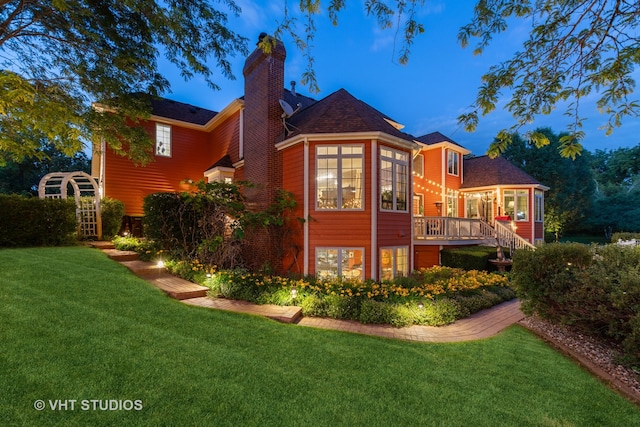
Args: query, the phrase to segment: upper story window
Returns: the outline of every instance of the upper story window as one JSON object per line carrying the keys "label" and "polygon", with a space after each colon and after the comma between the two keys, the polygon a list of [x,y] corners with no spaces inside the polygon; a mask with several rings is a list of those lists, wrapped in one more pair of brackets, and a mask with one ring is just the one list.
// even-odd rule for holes
{"label": "upper story window", "polygon": [[460,155],[456,152],[451,150],[447,150],[447,156],[448,174],[458,176],[459,174],[459,159]]}
{"label": "upper story window", "polygon": [[413,170],[414,174],[419,176],[422,177],[424,176],[424,156],[423,154],[419,154],[413,158]]}
{"label": "upper story window", "polygon": [[513,220],[522,221],[527,221],[529,217],[528,208],[528,190],[504,190],[504,213],[510,216]]}
{"label": "upper story window", "polygon": [[345,210],[362,209],[364,201],[363,173],[364,155],[363,145],[323,145],[316,148],[316,180],[317,196],[316,203],[317,209]]}
{"label": "upper story window", "polygon": [[381,206],[381,210],[401,211],[406,212],[408,209],[408,200],[409,178],[408,174],[409,168],[409,153],[403,152],[385,147],[381,147],[380,151],[381,159],[380,182]]}
{"label": "upper story window", "polygon": [[163,124],[156,123],[156,133],[155,154],[159,156],[171,157],[171,126]]}
{"label": "upper story window", "polygon": [[534,217],[535,221],[540,222],[544,221],[544,195],[543,191],[535,190],[534,195]]}

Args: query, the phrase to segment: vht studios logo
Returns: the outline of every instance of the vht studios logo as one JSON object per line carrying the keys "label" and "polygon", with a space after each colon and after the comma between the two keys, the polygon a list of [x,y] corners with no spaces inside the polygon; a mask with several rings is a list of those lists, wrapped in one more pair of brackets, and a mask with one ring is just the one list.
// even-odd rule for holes
{"label": "vht studios logo", "polygon": [[48,409],[52,411],[73,411],[77,410],[86,411],[139,411],[143,409],[143,404],[141,400],[120,400],[110,399],[106,400],[92,399],[79,400],[73,399],[68,399],[64,400],[58,399],[53,400],[36,400],[34,403],[34,408],[39,411]]}

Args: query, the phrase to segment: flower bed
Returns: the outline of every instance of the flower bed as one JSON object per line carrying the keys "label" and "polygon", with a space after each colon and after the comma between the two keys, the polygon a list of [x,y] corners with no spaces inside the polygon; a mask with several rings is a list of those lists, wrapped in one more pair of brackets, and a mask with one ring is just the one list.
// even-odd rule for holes
{"label": "flower bed", "polygon": [[[217,270],[215,266],[207,266],[197,260],[192,261],[165,259],[165,266],[173,274],[208,287],[210,296],[249,301],[258,304],[293,305],[302,307],[303,315],[357,320],[363,323],[388,324],[399,327],[413,325],[439,326],[448,324],[482,310],[515,298],[515,292],[509,287],[508,275],[474,270],[470,271],[438,266],[413,272],[410,276],[382,282],[337,278],[322,279],[314,277],[293,278],[254,273],[243,269],[227,270]],[[153,257],[153,245],[146,241],[139,249],[146,258]],[[137,250],[135,243],[130,239],[120,242],[130,250]]]}

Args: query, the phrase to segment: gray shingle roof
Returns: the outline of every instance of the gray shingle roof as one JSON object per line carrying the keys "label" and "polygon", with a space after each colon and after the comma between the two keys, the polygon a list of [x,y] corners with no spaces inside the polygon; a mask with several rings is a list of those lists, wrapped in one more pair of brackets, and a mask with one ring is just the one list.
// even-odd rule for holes
{"label": "gray shingle roof", "polygon": [[449,142],[464,148],[463,146],[459,144],[455,141],[444,135],[439,132],[433,132],[416,138],[416,140],[427,145],[431,145],[443,142]]}
{"label": "gray shingle roof", "polygon": [[292,135],[299,134],[370,132],[378,131],[413,142],[414,137],[397,129],[385,120],[390,118],[374,108],[353,96],[344,89],[340,89],[297,113],[286,121],[294,126]]}
{"label": "gray shingle roof", "polygon": [[487,156],[480,156],[464,160],[464,182],[461,189],[503,185],[542,185],[541,183],[502,157],[492,159]]}
{"label": "gray shingle roof", "polygon": [[204,125],[215,116],[217,112],[199,107],[163,98],[152,98],[151,100],[152,114],[158,116],[199,125]]}

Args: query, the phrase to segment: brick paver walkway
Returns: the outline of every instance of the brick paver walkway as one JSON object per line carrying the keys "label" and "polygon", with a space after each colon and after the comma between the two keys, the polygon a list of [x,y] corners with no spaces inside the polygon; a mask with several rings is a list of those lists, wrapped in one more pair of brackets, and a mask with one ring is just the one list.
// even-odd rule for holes
{"label": "brick paver walkway", "polygon": [[521,312],[519,300],[512,300],[442,327],[416,326],[397,328],[387,325],[365,325],[356,321],[325,318],[302,317],[300,307],[285,307],[273,305],[256,305],[247,302],[215,298],[204,296],[206,288],[165,273],[163,268],[154,264],[132,259],[131,252],[113,250],[113,245],[106,242],[94,242],[93,246],[103,250],[111,258],[126,266],[138,275],[162,290],[170,296],[190,305],[262,316],[286,323],[295,323],[302,326],[378,336],[394,339],[425,342],[456,342],[482,339],[493,336],[509,326],[521,320],[526,316]]}

